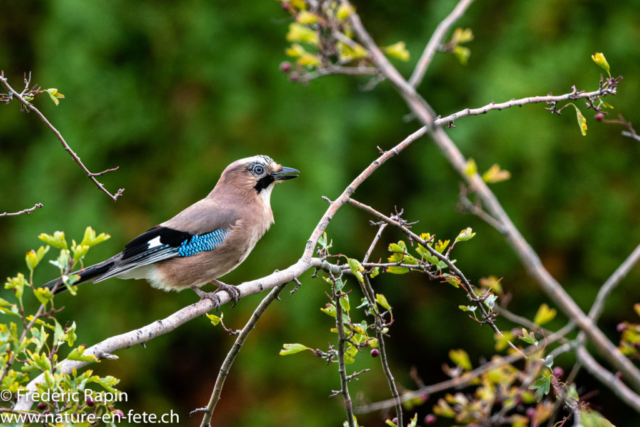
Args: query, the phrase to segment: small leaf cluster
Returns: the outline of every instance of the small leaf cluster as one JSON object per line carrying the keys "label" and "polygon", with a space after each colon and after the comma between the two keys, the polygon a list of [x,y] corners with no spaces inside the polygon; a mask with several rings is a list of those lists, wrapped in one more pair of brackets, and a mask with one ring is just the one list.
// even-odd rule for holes
{"label": "small leaf cluster", "polygon": [[[355,41],[349,18],[356,11],[354,6],[337,2],[316,2],[300,0],[280,0],[283,9],[289,13],[294,22],[290,23],[286,37],[290,45],[285,51],[286,55],[295,60],[297,69],[293,73],[289,63],[283,63],[281,69],[290,74],[291,81],[297,81],[301,75],[312,71],[344,66],[365,67],[372,65],[370,54],[365,47]],[[410,56],[405,43],[401,41],[381,49],[389,56],[403,61],[408,61]]]}
{"label": "small leaf cluster", "polygon": [[[52,235],[42,233],[38,238],[48,245],[26,252],[25,261],[29,274],[28,278],[22,273],[6,279],[5,288],[11,293],[0,299],[0,312],[10,320],[0,324],[0,390],[8,390],[14,395],[36,376],[43,375],[43,381],[38,383],[36,392],[40,394],[60,393],[61,399],[38,402],[38,410],[46,414],[65,414],[91,412],[98,416],[115,411],[111,402],[118,392],[114,387],[120,381],[111,376],[101,377],[89,370],[79,373],[75,368],[70,375],[59,371],[59,366],[61,359],[89,362],[100,362],[94,355],[85,354],[86,346],[77,344],[77,327],[75,322],[62,326],[54,316],[63,309],[55,307],[54,292],[60,286],[64,286],[75,296],[78,289],[73,285],[80,277],[71,272],[80,265],[90,248],[110,238],[104,233],[98,235],[88,226],[80,244],[73,240],[70,246],[63,232],[56,232]],[[58,256],[48,262],[58,270],[59,279],[52,289],[35,287],[33,278],[35,272],[52,247],[59,250]],[[90,393],[96,399],[85,400],[85,391],[95,386],[109,393]],[[33,314],[26,308],[36,301],[39,307]],[[29,297],[33,297],[34,301],[28,302]]]}
{"label": "small leaf cluster", "polygon": [[[617,328],[621,335],[620,342],[618,348],[623,354],[632,359],[640,359],[640,324],[625,321],[619,324]],[[634,304],[634,309],[637,315],[640,316],[640,303]]]}

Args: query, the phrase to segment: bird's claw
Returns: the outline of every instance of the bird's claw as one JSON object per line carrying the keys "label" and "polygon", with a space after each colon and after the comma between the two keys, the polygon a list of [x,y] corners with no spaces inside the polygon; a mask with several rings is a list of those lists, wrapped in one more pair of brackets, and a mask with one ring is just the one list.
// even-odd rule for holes
{"label": "bird's claw", "polygon": [[211,301],[212,301],[214,305],[214,310],[219,311],[221,305],[221,301],[219,295],[216,294],[217,291],[213,292],[205,292],[195,286],[191,286],[191,289],[202,299],[200,300],[207,299]]}
{"label": "bird's claw", "polygon": [[221,303],[220,296],[217,294],[221,291],[226,291],[229,295],[233,303],[232,308],[236,306],[237,302],[240,300],[241,296],[239,289],[235,286],[231,285],[228,285],[216,280],[210,282],[214,284],[219,287],[216,291],[212,292],[205,292],[196,286],[191,286],[191,289],[202,299],[207,299],[211,300],[214,304],[214,308],[219,311]]}
{"label": "bird's claw", "polygon": [[235,286],[226,284],[217,280],[213,280],[212,283],[219,287],[214,293],[214,294],[222,291],[226,291],[229,295],[233,303],[232,308],[236,306],[237,302],[240,300],[241,296],[240,290]]}

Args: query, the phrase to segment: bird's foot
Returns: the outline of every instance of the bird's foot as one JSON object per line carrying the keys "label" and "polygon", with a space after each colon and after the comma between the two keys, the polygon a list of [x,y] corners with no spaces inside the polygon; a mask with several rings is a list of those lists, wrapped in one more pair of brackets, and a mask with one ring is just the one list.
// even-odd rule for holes
{"label": "bird's foot", "polygon": [[214,305],[215,311],[219,311],[221,303],[220,297],[215,293],[218,291],[212,292],[205,292],[196,286],[191,286],[191,288],[201,299],[208,299],[212,301]]}
{"label": "bird's foot", "polygon": [[214,294],[222,291],[226,291],[229,295],[233,303],[232,308],[236,306],[237,302],[240,300],[241,296],[240,290],[236,286],[232,285],[228,285],[224,283],[214,279],[211,283],[215,284],[218,288],[214,293]]}

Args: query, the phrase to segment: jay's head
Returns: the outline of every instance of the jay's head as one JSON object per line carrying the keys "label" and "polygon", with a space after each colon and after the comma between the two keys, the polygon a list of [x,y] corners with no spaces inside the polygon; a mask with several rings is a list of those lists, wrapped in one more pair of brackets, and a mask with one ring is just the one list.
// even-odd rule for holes
{"label": "jay's head", "polygon": [[263,155],[257,155],[257,156],[241,159],[234,162],[227,167],[222,174],[220,181],[225,186],[229,185],[241,191],[250,191],[258,194],[267,200],[274,186],[277,184],[297,177],[299,173],[298,170],[280,165],[267,156]]}

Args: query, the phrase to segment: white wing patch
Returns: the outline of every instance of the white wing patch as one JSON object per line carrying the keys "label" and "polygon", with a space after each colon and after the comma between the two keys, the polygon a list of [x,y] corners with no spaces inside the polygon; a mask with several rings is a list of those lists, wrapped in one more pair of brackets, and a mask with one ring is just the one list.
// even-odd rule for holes
{"label": "white wing patch", "polygon": [[148,242],[148,249],[151,249],[158,246],[161,246],[162,244],[160,240],[160,236],[158,236]]}

